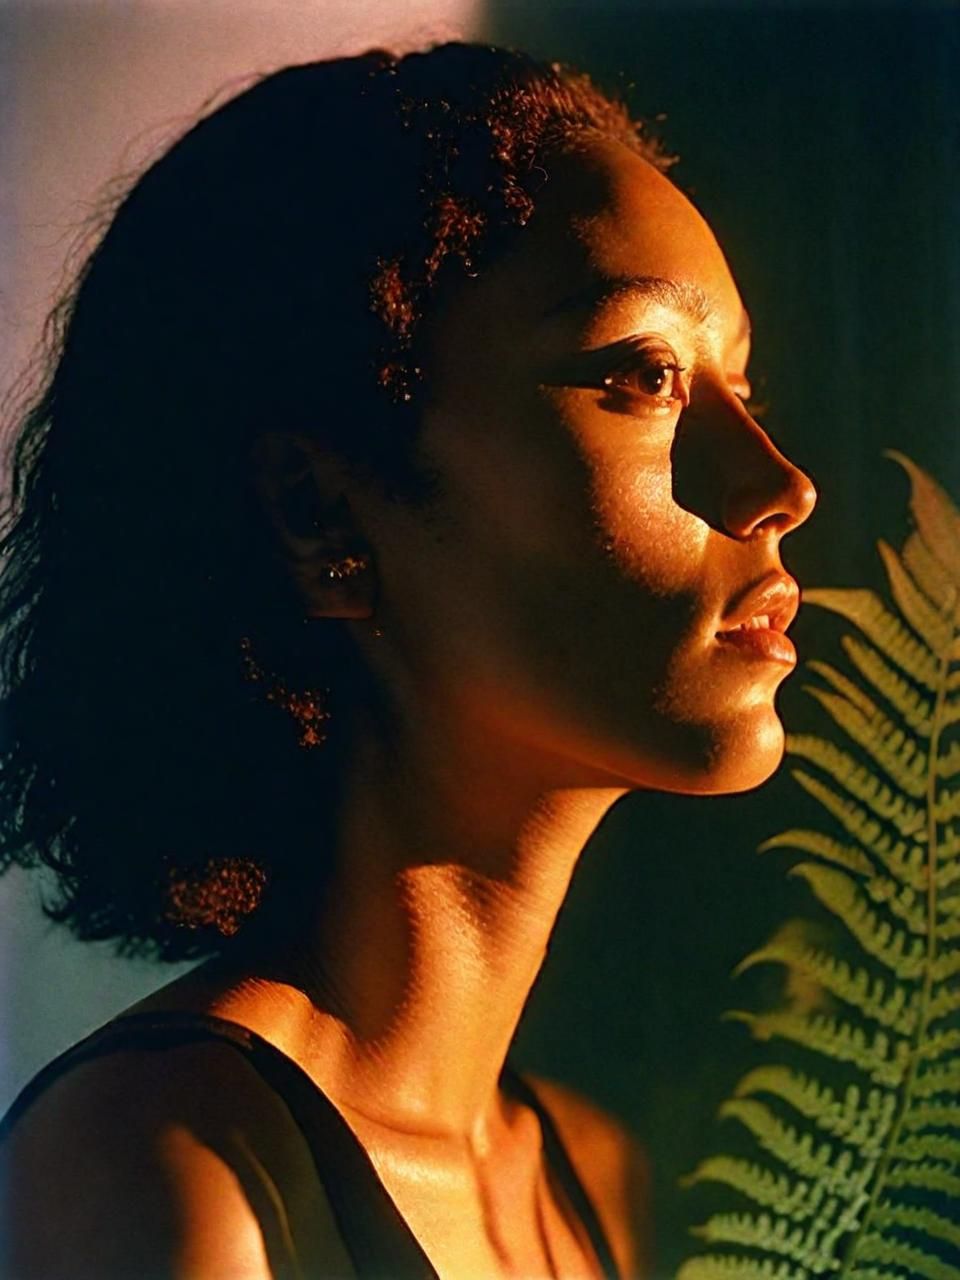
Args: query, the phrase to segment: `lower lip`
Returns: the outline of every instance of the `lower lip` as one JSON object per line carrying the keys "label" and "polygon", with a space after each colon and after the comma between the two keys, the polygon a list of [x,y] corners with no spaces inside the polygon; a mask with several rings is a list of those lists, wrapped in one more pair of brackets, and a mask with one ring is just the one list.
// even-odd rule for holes
{"label": "lower lip", "polygon": [[790,639],[783,633],[767,628],[751,628],[717,633],[717,637],[722,643],[738,650],[748,656],[775,661],[791,666],[796,665],[797,659],[796,649]]}

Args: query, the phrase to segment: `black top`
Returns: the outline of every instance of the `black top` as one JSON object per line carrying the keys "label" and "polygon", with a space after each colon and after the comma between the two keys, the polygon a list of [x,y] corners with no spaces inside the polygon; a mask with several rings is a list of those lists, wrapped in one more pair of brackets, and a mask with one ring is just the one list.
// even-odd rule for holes
{"label": "black top", "polygon": [[[307,1143],[347,1251],[361,1280],[439,1280],[438,1274],[381,1181],[370,1158],[339,1111],[299,1065],[265,1039],[236,1022],[209,1015],[168,1011],[125,1015],[111,1021],[52,1060],[24,1087],[0,1122],[0,1142],[39,1095],[73,1064],[122,1048],[159,1049],[209,1039],[224,1041],[242,1052],[265,1081],[282,1098]],[[501,1082],[506,1091],[535,1111],[540,1123],[546,1158],[585,1229],[606,1278],[617,1280],[618,1273],[606,1236],[549,1115],[531,1087],[507,1065]]]}

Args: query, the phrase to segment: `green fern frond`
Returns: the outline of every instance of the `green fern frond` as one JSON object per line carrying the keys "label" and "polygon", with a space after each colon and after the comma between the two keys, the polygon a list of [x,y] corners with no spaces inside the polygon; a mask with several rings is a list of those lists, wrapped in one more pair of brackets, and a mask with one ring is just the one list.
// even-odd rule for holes
{"label": "green fern frond", "polygon": [[918,531],[908,535],[901,554],[902,561],[920,588],[941,613],[948,613],[960,585],[931,551]]}
{"label": "green fern frond", "polygon": [[931,552],[944,568],[955,585],[960,586],[960,514],[950,498],[931,476],[906,455],[897,450],[886,449],[883,455],[895,461],[907,472],[911,484],[910,508],[916,522],[918,532]]}
{"label": "green fern frond", "polygon": [[934,654],[940,657],[946,653],[953,641],[953,630],[951,618],[947,618],[933,605],[914,581],[897,554],[885,541],[879,540],[878,547],[886,569],[893,597],[907,621]]}
{"label": "green fern frond", "polygon": [[735,1097],[744,1097],[759,1093],[768,1093],[786,1101],[795,1109],[808,1118],[816,1119],[839,1110],[841,1103],[834,1091],[829,1087],[816,1080],[790,1068],[772,1065],[763,1065],[748,1072],[736,1086]]}
{"label": "green fern frond", "polygon": [[939,898],[936,905],[937,916],[944,924],[960,919],[960,893],[954,893],[948,896]]}
{"label": "green fern frond", "polygon": [[841,921],[863,950],[877,960],[902,980],[916,979],[923,971],[926,959],[926,949],[920,939],[912,939],[903,930],[894,930],[890,923],[879,918],[858,886],[849,876],[832,868],[810,863],[802,863],[792,867],[789,874],[805,880],[818,900]]}
{"label": "green fern frond", "polygon": [[807,1268],[812,1274],[817,1275],[837,1269],[832,1259],[819,1247],[819,1232],[813,1227],[795,1226],[789,1219],[774,1217],[764,1212],[758,1215],[729,1213],[713,1215],[703,1226],[692,1229],[694,1233],[710,1244],[722,1243],[756,1248],[761,1247],[768,1252],[775,1252]]}
{"label": "green fern frond", "polygon": [[841,1099],[832,1089],[818,1081],[792,1069],[774,1065],[766,1065],[751,1070],[741,1079],[734,1092],[734,1098],[751,1097],[759,1093],[766,1094],[785,1102],[823,1131],[861,1149],[870,1135],[883,1139],[889,1131],[897,1101],[896,1092],[873,1087],[863,1091],[856,1085],[848,1085]]}
{"label": "green fern frond", "polygon": [[787,745],[790,753],[807,759],[828,774],[856,800],[864,804],[878,817],[890,822],[902,837],[916,837],[925,830],[926,816],[923,809],[911,803],[904,795],[895,793],[875,774],[848,754],[821,737],[805,735],[791,735]]}
{"label": "green fern frond", "polygon": [[934,983],[940,983],[945,982],[960,975],[960,952],[956,951],[940,956],[931,966],[931,973]]}
{"label": "green fern frond", "polygon": [[754,1258],[735,1256],[721,1257],[706,1255],[686,1261],[677,1274],[676,1280],[808,1280],[808,1273],[794,1268],[787,1262],[775,1263],[768,1259],[760,1261]]}
{"label": "green fern frond", "polygon": [[921,1067],[913,1084],[913,1092],[917,1098],[930,1098],[943,1093],[960,1093],[960,1063],[955,1062],[945,1066],[931,1066]]}
{"label": "green fern frond", "polygon": [[711,1255],[705,1255],[686,1261],[678,1272],[676,1280],[808,1280],[807,1273],[793,1268],[787,1263],[776,1265],[767,1260],[758,1261],[754,1258],[731,1256],[722,1257]]}
{"label": "green fern frond", "polygon": [[908,1275],[916,1280],[960,1280],[960,1270],[919,1249],[886,1236],[870,1232],[861,1241],[858,1253],[865,1261],[898,1266],[906,1270]]}
{"label": "green fern frond", "polygon": [[901,1138],[893,1149],[893,1155],[900,1160],[919,1161],[929,1159],[946,1161],[948,1165],[957,1165],[960,1161],[960,1140],[945,1135],[924,1133],[905,1138]]}
{"label": "green fern frond", "polygon": [[887,1185],[896,1188],[905,1188],[937,1192],[953,1197],[960,1197],[960,1178],[951,1165],[944,1165],[931,1161],[924,1161],[915,1163],[904,1163],[893,1166],[887,1175]]}
{"label": "green fern frond", "polygon": [[893,878],[919,892],[927,892],[929,878],[927,853],[921,845],[900,840],[892,841],[883,835],[875,844],[872,851],[881,865]]}
{"label": "green fern frond", "polygon": [[909,1041],[897,1038],[892,1039],[885,1031],[874,1031],[871,1041],[863,1029],[857,1025],[821,1014],[804,1015],[786,1011],[757,1014],[733,1009],[723,1016],[727,1019],[743,1022],[757,1039],[764,1040],[775,1038],[785,1039],[828,1058],[855,1065],[880,1086],[895,1087],[901,1083],[906,1065]]}
{"label": "green fern frond", "polygon": [[870,717],[839,694],[830,693],[813,686],[804,686],[806,692],[816,699],[847,734],[866,751],[894,783],[915,799],[923,798],[926,786],[926,756],[922,744],[899,728],[875,707]]}
{"label": "green fern frond", "polygon": [[847,1147],[839,1148],[831,1142],[823,1140],[816,1144],[813,1135],[785,1122],[766,1104],[750,1099],[730,1099],[721,1106],[718,1113],[719,1119],[734,1119],[743,1125],[753,1136],[761,1147],[799,1177],[814,1180],[829,1194],[850,1197],[856,1194],[859,1187],[854,1168],[854,1153]]}
{"label": "green fern frond", "polygon": [[904,1116],[903,1127],[908,1130],[920,1129],[928,1127],[960,1129],[960,1103],[956,1104],[932,1105],[921,1104],[913,1106]]}
{"label": "green fern frond", "polygon": [[688,1187],[704,1182],[716,1182],[724,1184],[746,1196],[762,1207],[774,1209],[778,1214],[800,1221],[807,1219],[817,1212],[825,1194],[822,1188],[803,1181],[792,1182],[786,1175],[774,1172],[760,1165],[741,1159],[721,1155],[704,1159],[692,1173],[681,1180],[683,1186]]}
{"label": "green fern frond", "polygon": [[829,683],[837,693],[858,709],[869,719],[881,713],[878,706],[855,682],[838,670],[832,664],[819,660],[810,660],[807,664],[807,669],[819,675]]}
{"label": "green fern frond", "polygon": [[960,742],[953,741],[946,752],[940,756],[936,762],[936,773],[939,778],[946,779],[956,776],[960,771]]}
{"label": "green fern frond", "polygon": [[677,1280],[808,1280],[808,1271],[798,1271],[787,1262],[773,1262],[766,1257],[759,1261],[755,1258],[741,1257],[716,1257],[711,1253],[699,1258],[691,1258],[677,1272]]}
{"label": "green fern frond", "polygon": [[929,1033],[917,1050],[918,1061],[927,1062],[935,1062],[947,1057],[953,1057],[960,1046],[960,1030],[954,1029],[949,1029],[933,1033]]}
{"label": "green fern frond", "polygon": [[[862,959],[810,942],[804,926],[781,930],[739,964],[737,974],[762,963],[780,963],[803,982],[807,1006],[725,1015],[748,1025],[756,1038],[782,1041],[832,1066],[831,1085],[784,1064],[758,1066],[744,1076],[718,1114],[738,1122],[773,1169],[747,1155],[703,1160],[689,1181],[721,1183],[759,1211],[715,1215],[698,1232],[713,1248],[682,1271],[678,1280],[726,1280],[788,1270],[803,1280],[833,1272],[839,1280],[960,1280],[960,842],[960,634],[960,512],[936,482],[902,454],[889,452],[911,478],[910,506],[917,526],[900,551],[878,542],[893,604],[864,589],[807,591],[805,601],[834,611],[859,628],[863,638],[841,637],[853,676],[821,660],[808,665],[825,684],[807,690],[856,748],[856,756],[816,734],[787,735],[787,750],[816,767],[792,775],[845,835],[794,828],[766,840],[760,851],[786,847],[807,855],[788,872],[805,881],[819,904],[840,922]],[[845,1006],[842,1019],[816,1011],[828,998]]]}
{"label": "green fern frond", "polygon": [[[950,863],[956,860],[953,871],[960,866],[960,827],[955,828],[952,823],[948,823],[938,842],[937,853],[937,860],[939,864]],[[942,881],[948,870],[947,867],[942,866],[937,875],[939,887],[948,887]]]}
{"label": "green fern frond", "polygon": [[863,969],[852,969],[848,963],[790,936],[782,937],[778,935],[743,960],[734,972],[735,976],[760,963],[779,963],[799,972],[835,997],[858,1009],[872,1020],[904,1036],[911,1036],[916,1028],[917,1013],[905,988],[895,985],[891,991],[880,978],[875,977]]}
{"label": "green fern frond", "polygon": [[893,1271],[872,1267],[863,1267],[857,1265],[851,1275],[853,1280],[911,1280],[901,1271]]}
{"label": "green fern frond", "polygon": [[807,591],[804,595],[804,602],[822,607],[837,613],[856,625],[870,641],[903,671],[934,694],[938,687],[939,665],[934,654],[888,611],[876,593],[867,589],[819,589]]}
{"label": "green fern frond", "polygon": [[791,829],[768,839],[758,846],[758,852],[763,853],[776,849],[788,848],[813,855],[855,874],[868,876],[873,874],[873,864],[861,848],[855,845],[843,844],[833,838],[813,830]]}
{"label": "green fern frond", "polygon": [[[932,731],[933,705],[918,693],[915,687],[887,664],[877,650],[853,636],[843,636],[840,643],[847,655],[860,672],[900,715],[906,724],[921,737],[928,739]],[[811,662],[807,665],[819,672],[821,664],[815,665]]]}
{"label": "green fern frond", "polygon": [[889,878],[878,876],[867,883],[864,890],[871,901],[886,907],[894,917],[904,923],[912,934],[919,937],[925,937],[929,931],[927,903],[919,898],[913,887],[902,887]]}
{"label": "green fern frond", "polygon": [[[893,875],[918,888],[926,885],[925,858],[919,846],[892,840],[879,823],[857,804],[838,795],[827,785],[801,770],[794,770],[791,775],[799,785],[819,802],[838,823],[866,849],[875,854]],[[791,750],[792,736],[788,734],[787,749]]]}
{"label": "green fern frond", "polygon": [[928,1025],[932,1025],[943,1019],[954,1017],[960,1012],[960,991],[952,990],[948,987],[942,987],[931,996],[927,1008]]}
{"label": "green fern frond", "polygon": [[877,1209],[874,1220],[878,1226],[895,1226],[938,1238],[960,1249],[960,1224],[951,1221],[929,1209],[915,1207],[884,1201]]}
{"label": "green fern frond", "polygon": [[960,817],[960,789],[953,791],[941,791],[931,808],[934,820],[939,824],[946,823]]}

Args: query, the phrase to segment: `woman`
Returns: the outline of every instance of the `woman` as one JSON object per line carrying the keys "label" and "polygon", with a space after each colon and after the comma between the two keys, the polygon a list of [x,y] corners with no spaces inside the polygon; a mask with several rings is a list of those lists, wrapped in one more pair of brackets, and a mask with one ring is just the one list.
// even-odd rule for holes
{"label": "woman", "polygon": [[63,894],[56,912],[82,938],[117,938],[122,949],[206,962],[123,1015],[35,1079],[6,1120],[7,1250],[18,1277],[645,1275],[648,1230],[630,1189],[637,1170],[625,1135],[581,1098],[505,1068],[507,1051],[581,848],[615,801],[633,788],[716,794],[756,787],[778,766],[784,742],[773,694],[796,660],[785,630],[797,610],[797,587],[781,568],[780,540],[810,515],[815,490],[749,414],[748,319],[724,258],[703,218],[665,176],[667,162],[619,106],[573,72],[502,49],[453,44],[397,60],[382,52],[290,69],[266,78],[198,124],[132,187],[61,313],[58,365],[20,435],[5,587],[7,712],[13,731],[4,774],[6,856],[54,865]]}

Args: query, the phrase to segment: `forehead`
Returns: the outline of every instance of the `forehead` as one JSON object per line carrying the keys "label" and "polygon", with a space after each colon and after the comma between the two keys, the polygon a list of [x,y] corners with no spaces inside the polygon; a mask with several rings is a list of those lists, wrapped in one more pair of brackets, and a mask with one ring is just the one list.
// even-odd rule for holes
{"label": "forehead", "polygon": [[741,338],[745,319],[739,294],[723,254],[705,220],[685,196],[647,161],[614,138],[591,137],[550,162],[548,179],[540,193],[533,218],[510,252],[479,278],[475,303],[502,324],[507,315],[529,332],[546,318],[581,316],[585,328],[601,302],[607,311],[629,306],[636,296],[635,281],[667,283],[645,291],[645,305],[658,302],[687,311],[700,322]]}

